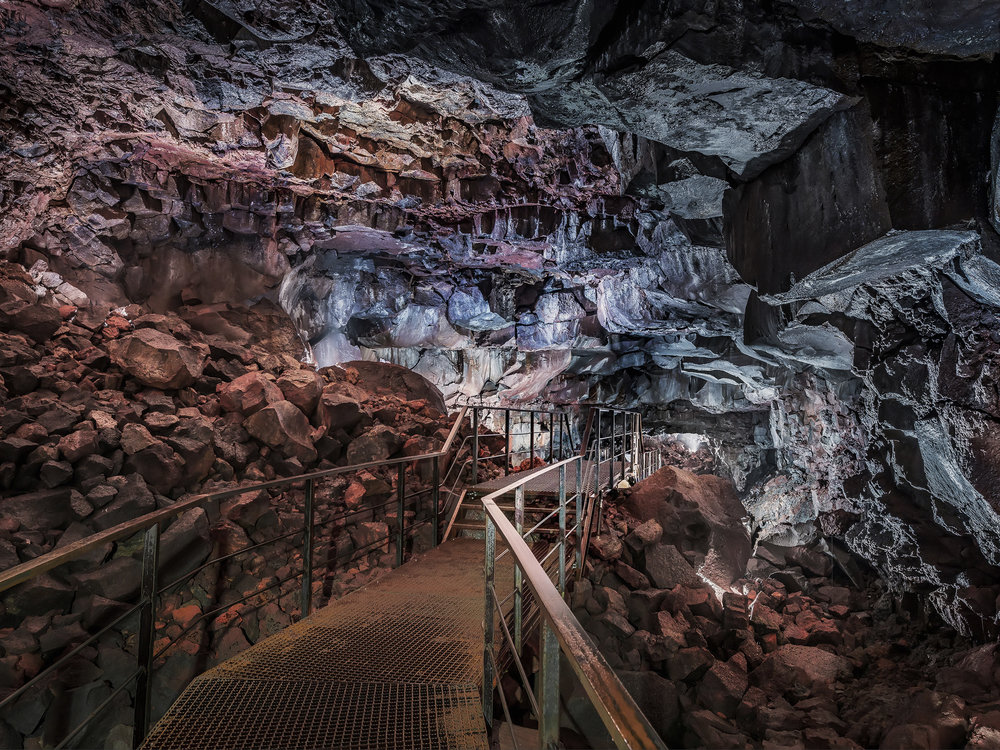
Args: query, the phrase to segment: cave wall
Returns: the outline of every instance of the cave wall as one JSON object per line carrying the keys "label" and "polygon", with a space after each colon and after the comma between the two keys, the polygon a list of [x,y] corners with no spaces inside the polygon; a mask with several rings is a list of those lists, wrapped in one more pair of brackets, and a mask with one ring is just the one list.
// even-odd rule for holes
{"label": "cave wall", "polygon": [[651,425],[666,432],[698,431],[713,440],[755,517],[758,537],[838,536],[895,585],[924,593],[960,630],[984,632],[997,624],[995,515],[997,310],[1000,306],[997,94],[999,33],[988,0],[961,0],[953,5],[860,3],[855,14],[828,0],[750,0],[547,4],[344,0],[286,3],[158,1],[137,6],[94,0],[46,4],[15,0],[0,11],[0,253],[31,268],[39,295],[81,311],[139,303],[156,312],[194,303],[279,302],[297,325],[303,356],[325,365],[362,356],[402,363],[437,382],[450,399],[604,401],[643,408]]}

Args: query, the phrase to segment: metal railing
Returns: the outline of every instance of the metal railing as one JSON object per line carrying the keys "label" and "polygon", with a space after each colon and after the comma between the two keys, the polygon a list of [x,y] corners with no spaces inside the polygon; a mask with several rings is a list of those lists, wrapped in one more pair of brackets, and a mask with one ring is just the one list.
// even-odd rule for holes
{"label": "metal railing", "polygon": [[[525,451],[532,462],[536,456],[536,434],[540,440],[544,431],[548,433],[548,462],[575,453],[571,414],[564,410],[475,405],[469,404],[468,408],[472,409],[472,472],[470,484],[475,485],[478,479],[479,467],[479,440],[484,437],[494,436],[503,438],[506,454],[504,465],[504,474],[509,476],[512,466],[512,456]],[[525,434],[511,431],[512,415],[522,417],[528,414],[528,442],[527,451],[514,450],[511,438]],[[480,425],[485,421],[484,416],[494,413],[498,421],[501,414],[504,427],[503,432],[497,431],[480,435]],[[557,442],[556,437],[558,433],[558,453],[556,448]]]}
{"label": "metal railing", "polygon": [[[496,622],[512,656],[531,708],[538,720],[539,746],[542,750],[553,750],[559,743],[560,712],[559,685],[560,655],[566,659],[615,745],[622,750],[667,750],[664,744],[604,658],[595,647],[563,598],[566,584],[566,551],[571,535],[583,541],[583,454],[525,474],[512,484],[481,499],[486,516],[483,713],[487,724],[492,726],[494,714],[493,694],[499,675],[496,652]],[[524,490],[527,483],[553,470],[559,472],[559,506],[551,514],[526,532],[523,527]],[[523,645],[523,587],[526,582],[539,614],[539,671],[534,690],[520,657]],[[508,627],[496,588],[496,562],[508,553],[514,560],[513,631]],[[557,543],[541,561],[537,559],[525,539],[554,514],[558,514],[560,534]],[[567,471],[571,466],[576,472],[576,514],[574,529],[567,530]],[[515,516],[513,524],[495,502],[497,497],[515,491]],[[549,555],[558,553],[557,583],[553,583],[543,566]],[[516,749],[510,712],[502,686],[497,685],[502,709]],[[496,555],[497,533],[507,549]],[[578,562],[583,550],[577,547]]]}
{"label": "metal railing", "polygon": [[[431,518],[423,524],[415,522],[408,527],[411,534],[419,525],[432,524],[431,545],[438,545],[440,532],[440,460],[447,457],[468,412],[462,407],[441,450],[430,453],[321,470],[280,479],[191,496],[168,507],[122,523],[0,572],[0,594],[112,544],[129,547],[129,540],[142,533],[139,602],[123,612],[0,700],[0,712],[15,705],[29,691],[46,683],[82,651],[138,614],[136,668],[81,722],[61,736],[56,748],[66,747],[111,705],[113,700],[134,684],[133,717],[133,745],[138,746],[150,730],[153,662],[181,640],[192,628],[267,592],[293,580],[302,576],[300,618],[309,615],[312,605],[316,546],[315,532],[318,527],[338,523],[353,517],[370,516],[374,510],[386,510],[394,505],[397,513],[395,527],[396,565],[403,564],[407,525],[407,502],[430,494]],[[250,493],[304,486],[303,526],[211,559],[164,585],[161,579],[161,525],[190,510],[210,507],[215,503]],[[160,598],[209,567],[301,534],[302,568],[246,595],[203,612],[166,643],[157,640],[157,604]],[[316,521],[315,492],[317,481],[343,474],[383,468],[396,469],[395,499],[376,505],[369,505]],[[422,462],[431,462],[430,486],[406,494],[407,467],[413,465],[414,472]],[[387,536],[356,548],[350,560],[372,548],[390,544],[394,531],[387,523]]]}

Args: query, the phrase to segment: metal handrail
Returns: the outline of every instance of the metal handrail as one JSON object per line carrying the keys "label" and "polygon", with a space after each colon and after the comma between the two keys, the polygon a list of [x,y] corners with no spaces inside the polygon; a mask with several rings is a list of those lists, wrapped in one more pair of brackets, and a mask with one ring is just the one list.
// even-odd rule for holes
{"label": "metal handrail", "polygon": [[[268,544],[296,534],[303,534],[302,571],[276,580],[244,597],[208,612],[203,612],[185,631],[223,610],[241,603],[301,576],[303,580],[301,616],[309,615],[312,602],[314,527],[323,524],[315,521],[314,490],[317,479],[374,468],[397,467],[396,502],[398,509],[396,532],[396,564],[403,564],[406,501],[430,492],[432,496],[432,545],[438,545],[440,532],[440,459],[447,456],[465,419],[468,410],[464,406],[458,414],[441,449],[424,454],[364,463],[305,473],[265,482],[194,495],[165,508],[122,523],[21,564],[0,572],[0,592],[6,591],[103,546],[143,532],[142,559],[139,603],[127,612],[128,616],[139,614],[137,670],[118,687],[111,697],[118,695],[132,680],[137,680],[134,704],[133,743],[137,746],[145,738],[150,716],[151,683],[154,660],[181,637],[171,640],[157,652],[154,648],[156,603],[164,592],[195,574],[191,572],[162,588],[158,585],[160,536],[161,523],[191,509],[236,496],[305,483],[305,497],[303,528],[266,540]],[[406,466],[432,460],[433,477],[430,488],[407,495],[405,489]],[[104,633],[109,625],[79,645],[75,651],[61,657],[0,702],[0,706],[9,705],[46,674],[63,664],[72,654]],[[60,746],[65,745],[82,731],[95,716],[95,711],[63,738]],[[211,561],[214,565],[236,555],[229,553]],[[425,523],[411,525],[411,532]],[[105,708],[110,697],[97,710]],[[245,554],[250,548],[234,553]]]}
{"label": "metal handrail", "polygon": [[495,503],[496,498],[552,470],[560,470],[560,501],[565,508],[565,472],[570,463],[582,467],[583,455],[571,458],[527,474],[509,486],[481,498],[486,518],[486,591],[484,665],[486,676],[483,689],[484,713],[487,721],[492,722],[493,662],[493,591],[494,560],[497,531],[516,561],[515,572],[522,572],[533,594],[536,605],[542,614],[538,712],[540,745],[544,748],[558,743],[559,681],[559,650],[564,655],[580,682],[618,750],[667,749],[665,745],[605,659],[593,645],[586,632],[516,528]]}
{"label": "metal handrail", "polygon": [[219,491],[194,495],[160,510],[152,512],[97,533],[0,572],[0,593],[77,558],[90,551],[109,543],[128,537],[190,509],[212,502],[238,496],[243,494],[282,487],[301,482],[374,468],[394,466],[445,457],[449,451],[467,411],[467,407],[463,407],[456,419],[445,443],[440,450],[419,455],[337,467]]}

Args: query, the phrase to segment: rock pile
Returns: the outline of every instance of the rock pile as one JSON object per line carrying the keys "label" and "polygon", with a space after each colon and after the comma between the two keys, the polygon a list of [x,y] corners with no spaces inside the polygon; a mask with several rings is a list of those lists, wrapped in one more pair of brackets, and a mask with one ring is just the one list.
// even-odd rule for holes
{"label": "rock pile", "polygon": [[[927,610],[912,596],[894,596],[878,581],[816,548],[759,548],[746,576],[723,586],[707,577],[701,547],[715,507],[726,500],[705,491],[715,483],[668,468],[633,489],[634,496],[607,510],[604,534],[592,540],[587,573],[576,585],[572,598],[574,610],[663,738],[671,747],[792,749],[996,747],[1000,737],[1000,674],[996,670],[996,644],[975,647],[938,620],[927,622]],[[629,512],[638,507],[649,510],[645,521]],[[581,709],[577,722],[588,721]]]}
{"label": "rock pile", "polygon": [[[297,337],[286,315],[264,302],[252,307],[192,304],[170,314],[152,314],[136,305],[109,311],[53,305],[20,265],[0,263],[0,568],[7,568],[169,504],[191,493],[397,456],[416,456],[441,447],[452,424],[439,394],[418,376],[395,366],[370,363],[316,371],[298,363]],[[304,490],[301,485],[248,493],[183,512],[161,529],[160,585],[194,574],[163,593],[157,612],[156,665],[154,707],[160,712],[196,673],[290,622],[299,609]],[[11,691],[131,606],[139,593],[141,536],[110,545],[9,591],[0,600],[0,695]],[[393,471],[371,470],[324,479],[316,484],[316,602],[349,591],[395,563],[389,533],[397,524]],[[26,737],[58,741],[65,711],[73,716],[105,699],[134,669],[136,618],[130,618],[83,652],[44,689],[29,692],[0,723],[0,746],[21,746]],[[427,494],[408,501],[408,545],[415,550],[429,542]],[[407,492],[425,490],[430,468],[408,465]],[[241,551],[245,553],[199,570],[207,558]],[[284,535],[278,542],[252,550],[253,545]],[[125,707],[115,721],[129,723]]]}

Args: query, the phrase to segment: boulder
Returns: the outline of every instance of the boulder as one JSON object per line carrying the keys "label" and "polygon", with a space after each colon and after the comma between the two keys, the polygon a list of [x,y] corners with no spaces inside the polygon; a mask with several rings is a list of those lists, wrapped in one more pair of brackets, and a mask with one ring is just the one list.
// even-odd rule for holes
{"label": "boulder", "polygon": [[165,443],[157,441],[153,445],[135,453],[127,458],[125,465],[125,470],[140,474],[149,486],[161,494],[166,494],[183,484],[183,474],[184,460]]}
{"label": "boulder", "polygon": [[362,414],[361,405],[354,397],[341,392],[339,384],[331,384],[324,387],[319,399],[316,415],[318,423],[328,430],[342,430],[349,433],[359,422]]}
{"label": "boulder", "polygon": [[229,382],[220,384],[217,388],[220,404],[225,411],[236,412],[246,416],[250,416],[268,405],[284,399],[282,390],[259,371],[251,371]]}
{"label": "boulder", "polygon": [[663,738],[672,737],[679,719],[681,711],[677,690],[673,683],[652,671],[621,671],[617,673],[619,678],[657,733]]}
{"label": "boulder", "polygon": [[38,531],[64,528],[74,517],[71,503],[73,491],[67,487],[30,493],[8,498],[0,499],[0,516],[9,517],[17,520],[23,529]]}
{"label": "boulder", "polygon": [[376,425],[360,437],[351,442],[347,451],[347,458],[348,464],[361,464],[385,460],[394,455],[402,446],[405,439],[387,425]]}
{"label": "boulder", "polygon": [[315,462],[317,455],[313,443],[309,421],[299,408],[287,400],[279,400],[258,411],[246,419],[243,424],[249,433],[269,446],[282,451],[285,456],[297,458],[305,464]]}
{"label": "boulder", "polygon": [[153,388],[174,389],[186,387],[202,375],[205,359],[204,355],[170,335],[152,328],[144,328],[107,344],[107,349],[112,361],[143,384]]}
{"label": "boulder", "polygon": [[698,475],[667,465],[633,487],[620,504],[625,510],[642,521],[656,520],[663,531],[662,542],[673,545],[682,552],[695,552],[704,556],[704,563],[699,566],[699,573],[724,589],[729,589],[734,581],[742,577],[751,553],[750,538],[742,522],[745,511],[732,482],[712,475]]}
{"label": "boulder", "polygon": [[81,429],[64,436],[58,442],[59,451],[65,459],[71,463],[75,463],[81,459],[98,451],[98,433],[91,429]]}
{"label": "boulder", "polygon": [[669,589],[679,584],[687,586],[699,586],[703,583],[693,568],[684,557],[674,546],[667,544],[657,544],[646,549],[642,568],[655,587],[662,589]]}
{"label": "boulder", "polygon": [[308,369],[298,369],[296,370],[288,370],[279,377],[276,384],[285,399],[291,402],[307,415],[312,415],[316,409],[323,387],[323,380],[315,371]]}
{"label": "boulder", "polygon": [[829,693],[838,679],[849,676],[852,671],[852,665],[848,660],[818,647],[786,644],[766,656],[761,664],[750,674],[753,684],[792,695],[797,699],[809,696]]}
{"label": "boulder", "polygon": [[125,479],[112,501],[94,515],[90,522],[97,530],[101,531],[154,510],[156,506],[155,500],[143,477],[137,474],[132,474]]}
{"label": "boulder", "polygon": [[62,318],[57,308],[44,304],[15,300],[0,304],[0,327],[4,330],[16,330],[21,331],[37,342],[47,341],[58,329],[62,324]]}
{"label": "boulder", "polygon": [[716,662],[709,669],[702,678],[697,687],[697,696],[700,703],[707,708],[724,715],[728,718],[734,718],[738,707],[748,687],[748,681],[747,672],[732,662]]}
{"label": "boulder", "polygon": [[356,371],[365,388],[373,393],[388,395],[398,399],[411,401],[424,400],[432,408],[443,414],[447,413],[444,397],[439,389],[427,379],[407,367],[381,362],[359,360],[345,363],[342,367],[348,370],[352,369]]}
{"label": "boulder", "polygon": [[51,574],[43,574],[13,588],[3,599],[5,618],[13,618],[17,621],[29,616],[41,615],[50,611],[61,613],[68,610],[75,596],[75,589],[56,579]]}
{"label": "boulder", "polygon": [[119,557],[111,560],[92,571],[77,573],[73,577],[78,589],[84,593],[118,601],[133,601],[140,589],[142,565],[140,561],[130,557]]}
{"label": "boulder", "polygon": [[209,535],[209,523],[205,510],[201,508],[193,508],[173,519],[168,527],[162,532],[160,540],[160,556],[161,574],[165,580],[173,580],[193,570],[206,560],[214,547]]}

